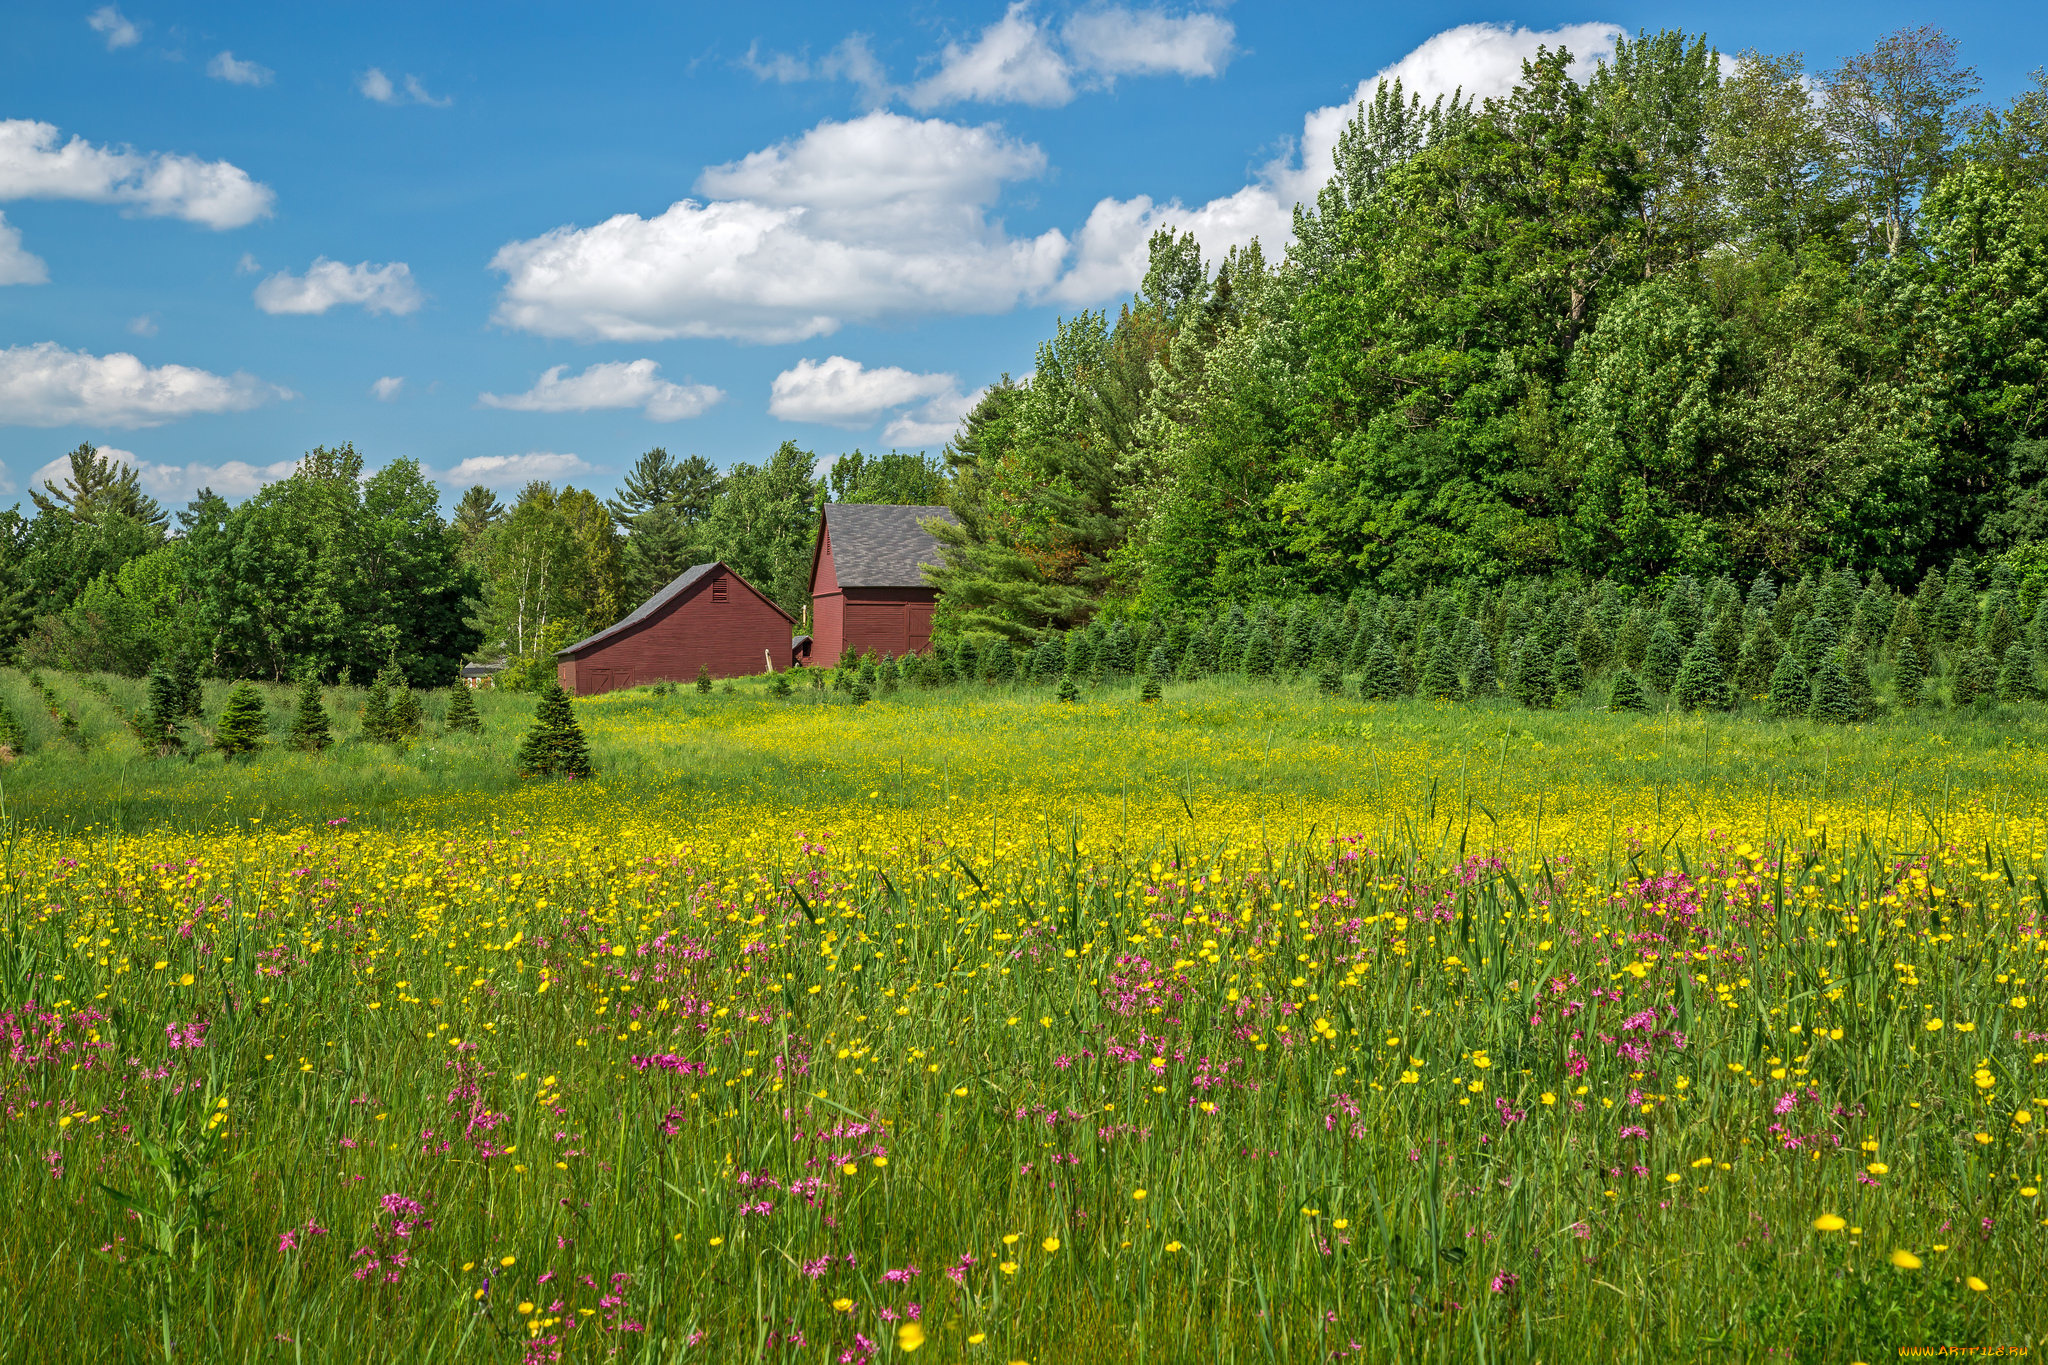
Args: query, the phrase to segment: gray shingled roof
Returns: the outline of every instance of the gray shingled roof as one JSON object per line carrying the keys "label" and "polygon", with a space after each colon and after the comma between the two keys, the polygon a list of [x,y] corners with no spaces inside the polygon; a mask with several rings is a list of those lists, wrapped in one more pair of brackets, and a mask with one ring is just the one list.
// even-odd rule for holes
{"label": "gray shingled roof", "polygon": [[717,570],[725,567],[719,561],[693,566],[670,582],[629,615],[617,623],[557,652],[557,657],[575,654],[589,646],[611,638],[648,619],[682,595],[691,587]]}
{"label": "gray shingled roof", "polygon": [[920,525],[922,521],[933,518],[956,523],[958,519],[944,506],[827,504],[823,511],[832,546],[835,576],[840,587],[928,587],[918,568],[941,563],[937,540]]}

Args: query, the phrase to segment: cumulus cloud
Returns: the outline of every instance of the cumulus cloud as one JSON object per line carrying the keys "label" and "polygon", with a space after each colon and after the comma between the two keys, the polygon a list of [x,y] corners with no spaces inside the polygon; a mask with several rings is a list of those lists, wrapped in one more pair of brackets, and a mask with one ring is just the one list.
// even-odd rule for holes
{"label": "cumulus cloud", "polygon": [[230,51],[224,50],[210,60],[205,71],[211,78],[232,84],[248,86],[261,86],[270,84],[274,78],[274,71],[255,62],[236,59]]}
{"label": "cumulus cloud", "polygon": [[436,476],[439,482],[453,486],[483,485],[494,488],[515,487],[533,480],[553,480],[571,475],[597,472],[594,467],[575,454],[548,452],[531,452],[517,455],[474,456],[465,459],[453,468]]}
{"label": "cumulus cloud", "polygon": [[591,364],[580,375],[564,378],[565,364],[547,369],[529,391],[517,395],[479,394],[482,406],[516,411],[561,412],[640,408],[651,421],[673,421],[699,416],[726,395],[716,387],[698,384],[678,384],[660,379],[656,362],[645,358],[633,361]]}
{"label": "cumulus cloud", "polygon": [[780,420],[820,423],[855,428],[869,426],[885,410],[957,392],[957,377],[947,373],[917,373],[898,367],[867,368],[857,361],[836,354],[821,362],[805,358],[773,379],[768,412]]}
{"label": "cumulus cloud", "polygon": [[1139,10],[1108,8],[1072,15],[1062,28],[1062,37],[1074,63],[1109,76],[1124,75],[1177,74],[1192,77],[1220,76],[1234,51],[1235,27],[1219,15],[1204,12],[1175,17],[1159,9]]}
{"label": "cumulus cloud", "polygon": [[357,87],[361,94],[372,101],[387,105],[419,104],[434,107],[447,107],[453,104],[453,97],[436,97],[429,93],[417,77],[410,74],[405,75],[401,83],[396,83],[379,68],[371,67],[358,78]]}
{"label": "cumulus cloud", "polygon": [[275,273],[258,284],[253,296],[258,307],[267,314],[321,314],[338,305],[361,305],[367,312],[403,315],[416,311],[424,300],[405,263],[395,262],[373,267],[368,261],[351,266],[323,257],[317,258],[303,277],[284,272]]}
{"label": "cumulus cloud", "polygon": [[807,54],[761,53],[758,43],[751,45],[739,64],[759,79],[780,84],[790,84],[814,79],[850,81],[860,89],[863,103],[870,107],[885,103],[894,93],[885,69],[872,51],[866,34],[854,32],[823,58],[812,61]]}
{"label": "cumulus cloud", "polygon": [[1004,183],[1042,174],[1045,154],[989,125],[974,127],[878,111],[847,122],[824,122],[799,137],[704,172],[697,187],[709,200],[683,199],[652,219],[626,213],[587,228],[569,226],[500,248],[491,265],[508,277],[495,317],[501,324],[546,335],[636,341],[692,336],[779,342],[829,334],[845,323],[935,313],[994,313],[1039,293],[1057,277],[1068,243],[1057,229],[1029,239],[1012,239],[987,214]]}
{"label": "cumulus cloud", "polygon": [[923,405],[898,415],[884,428],[883,437],[894,447],[927,447],[946,444],[954,438],[960,423],[988,391],[985,387],[964,395],[956,389],[937,395]]}
{"label": "cumulus cloud", "polygon": [[88,25],[105,39],[107,48],[111,51],[135,45],[140,41],[140,32],[136,25],[126,18],[114,4],[108,4],[94,11],[87,18]]}
{"label": "cumulus cloud", "polygon": [[0,213],[0,286],[47,283],[49,278],[45,261],[24,249],[20,231],[7,223],[4,213]]}
{"label": "cumulus cloud", "polygon": [[[161,500],[176,502],[187,500],[203,487],[229,498],[242,498],[257,492],[262,486],[291,476],[298,463],[291,459],[260,466],[237,460],[213,464],[195,462],[181,465],[148,461],[122,448],[103,445],[97,447],[103,456],[137,471],[138,479],[145,492]],[[32,474],[30,487],[40,489],[46,480],[61,483],[71,473],[67,456],[53,460]]]}
{"label": "cumulus cloud", "polygon": [[1054,44],[1050,31],[1029,13],[1029,4],[1021,0],[1011,5],[1002,20],[990,26],[971,44],[948,43],[940,56],[938,71],[908,91],[907,99],[915,108],[928,109],[960,101],[1003,102],[1049,107],[1066,104],[1075,96],[1071,66]]}
{"label": "cumulus cloud", "polygon": [[150,367],[128,352],[98,356],[45,342],[0,350],[0,424],[43,427],[76,424],[130,428],[153,426],[187,416],[248,410],[273,397],[286,398],[294,395],[241,372],[229,377],[177,364]]}
{"label": "cumulus cloud", "polygon": [[156,317],[152,314],[142,314],[130,320],[126,327],[131,334],[142,337],[154,337],[159,329]]}
{"label": "cumulus cloud", "polygon": [[378,401],[388,403],[396,400],[402,392],[406,382],[403,376],[384,376],[373,382],[370,392]]}
{"label": "cumulus cloud", "polygon": [[272,213],[274,192],[227,161],[206,162],[193,157],[95,146],[76,136],[60,145],[57,126],[32,120],[0,120],[0,199],[65,199],[127,205],[147,216],[175,217],[217,229],[237,228]]}

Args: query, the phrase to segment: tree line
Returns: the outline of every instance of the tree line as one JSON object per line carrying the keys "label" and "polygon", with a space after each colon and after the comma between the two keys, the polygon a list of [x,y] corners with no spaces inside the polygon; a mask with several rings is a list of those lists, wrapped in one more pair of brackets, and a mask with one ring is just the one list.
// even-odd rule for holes
{"label": "tree line", "polygon": [[1702,37],[1667,31],[1628,39],[1581,84],[1566,51],[1542,51],[1503,98],[1421,100],[1388,83],[1358,109],[1337,144],[1330,183],[1296,214],[1293,244],[1275,261],[1256,242],[1206,261],[1191,234],[1155,234],[1142,287],[1127,307],[1061,319],[1026,379],[993,386],[947,452],[957,527],[943,527],[941,632],[999,634],[1020,647],[1104,613],[1142,618],[1214,604],[1423,592],[1536,578],[1662,594],[1677,578],[1793,581],[1823,569],[1907,586],[1954,561],[1998,558],[2025,580],[2048,572],[2048,76],[2000,108],[1972,105],[1979,82],[1938,30],[1894,33],[1833,70],[1810,71],[1798,55],[1720,54]]}
{"label": "tree line", "polygon": [[508,504],[486,487],[471,487],[444,518],[438,488],[415,461],[398,460],[372,472],[352,445],[310,451],[291,473],[235,505],[205,489],[173,516],[143,490],[137,472],[87,444],[70,453],[67,474],[31,492],[32,516],[17,507],[0,513],[0,655],[37,667],[143,676],[152,672],[288,681],[307,675],[329,682],[384,680],[393,688],[444,686],[472,658],[505,658],[513,683],[532,686],[553,675],[553,651],[615,621],[689,566],[721,558],[800,619],[808,605],[811,541],[823,501],[938,502],[946,478],[938,459],[913,454],[843,454],[819,478],[814,455],[787,442],[760,465],[741,462],[722,474],[700,455],[677,458],[658,448],[641,456],[610,501],[579,488],[532,481]]}

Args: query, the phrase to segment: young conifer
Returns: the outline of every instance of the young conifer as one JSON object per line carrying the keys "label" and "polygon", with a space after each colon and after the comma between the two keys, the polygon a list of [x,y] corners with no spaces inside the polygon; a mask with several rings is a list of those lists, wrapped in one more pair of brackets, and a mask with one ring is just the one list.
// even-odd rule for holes
{"label": "young conifer", "polygon": [[1642,713],[1650,710],[1650,703],[1640,680],[1634,670],[1623,667],[1618,673],[1611,692],[1608,709],[1613,712]]}
{"label": "young conifer", "polygon": [[1718,649],[1710,632],[1702,632],[1686,655],[1672,691],[1673,702],[1680,710],[1726,710],[1730,704],[1726,679],[1723,673]]}
{"label": "young conifer", "polygon": [[792,689],[788,670],[774,675],[769,684],[769,690],[772,695],[778,698],[786,698],[791,695]]}
{"label": "young conifer", "polygon": [[1062,673],[1057,688],[1056,696],[1058,701],[1064,703],[1071,703],[1079,701],[1079,691],[1071,674]]}
{"label": "young conifer", "polygon": [[1515,680],[1514,698],[1530,709],[1549,709],[1555,705],[1557,689],[1553,658],[1543,647],[1541,641],[1533,633],[1521,642]]}
{"label": "young conifer", "polygon": [[450,687],[450,696],[444,719],[444,730],[457,733],[482,733],[482,722],[471,688],[459,679]]}
{"label": "young conifer", "polygon": [[[146,749],[159,757],[168,757],[184,748],[180,724],[183,713],[183,701],[174,671],[160,664],[151,669],[148,677],[146,706],[136,722],[138,735]],[[14,751],[21,752],[18,742]]]}
{"label": "young conifer", "polygon": [[2036,673],[2034,651],[2022,641],[2008,649],[1998,677],[1998,695],[2001,700],[2009,702],[2035,701],[2041,699],[2041,682]]}
{"label": "young conifer", "polygon": [[1563,696],[1576,696],[1585,689],[1585,669],[1578,651],[1576,637],[1566,637],[1552,660],[1556,693]]}
{"label": "young conifer", "polygon": [[1271,638],[1267,631],[1255,624],[1252,628],[1244,653],[1242,670],[1249,679],[1270,679],[1276,674],[1277,662]]}
{"label": "young conifer", "polygon": [[1765,707],[1766,714],[1774,718],[1788,719],[1805,715],[1810,706],[1812,694],[1810,681],[1794,650],[1787,649],[1780,656],[1769,679]]}
{"label": "young conifer", "polygon": [[1953,702],[1957,707],[1991,700],[1996,696],[1998,671],[1989,649],[1982,645],[1975,645],[1963,651],[1957,663],[1951,686]]}
{"label": "young conifer", "polygon": [[1893,684],[1896,703],[1902,708],[1911,709],[1921,705],[1926,698],[1926,685],[1929,663],[1921,638],[1910,632],[1901,635],[1893,668]]}
{"label": "young conifer", "polygon": [[396,736],[393,730],[390,691],[381,673],[371,684],[361,715],[361,734],[365,740],[377,743],[393,742]]}
{"label": "young conifer", "polygon": [[1838,646],[1825,654],[1813,681],[1813,697],[1807,714],[1815,721],[1837,724],[1848,724],[1859,718],[1857,702],[1841,651]]}
{"label": "young conifer", "polygon": [[293,719],[287,734],[287,742],[292,748],[305,752],[320,752],[332,744],[332,735],[329,718],[322,703],[321,690],[317,675],[309,669],[301,676]]}
{"label": "young conifer", "polygon": [[1344,676],[1340,666],[1334,658],[1323,661],[1318,667],[1317,684],[1319,693],[1326,696],[1336,696],[1342,693],[1344,685]]}
{"label": "young conifer", "polygon": [[588,778],[593,770],[586,740],[575,717],[572,701],[557,679],[550,677],[544,682],[536,708],[534,722],[521,743],[516,758],[516,769],[522,776]]}
{"label": "young conifer", "polygon": [[1369,702],[1391,700],[1401,695],[1401,679],[1398,661],[1389,642],[1382,636],[1373,643],[1364,660],[1359,688],[1361,697]]}
{"label": "young conifer", "polygon": [[1776,634],[1766,621],[1760,620],[1752,625],[1744,639],[1734,674],[1735,687],[1741,695],[1754,698],[1763,696],[1769,689],[1771,676],[1776,667],[1781,650]]}
{"label": "young conifer", "polygon": [[1492,651],[1483,632],[1475,632],[1466,669],[1468,695],[1473,698],[1493,697],[1499,690],[1499,677]]}
{"label": "young conifer", "polygon": [[1450,640],[1446,639],[1440,641],[1431,648],[1425,662],[1421,684],[1424,695],[1436,700],[1459,700],[1462,694],[1462,687],[1458,673],[1454,647]]}
{"label": "young conifer", "polygon": [[240,755],[254,752],[262,743],[268,728],[267,718],[261,695],[246,681],[237,685],[230,693],[215,729],[215,746],[231,759]]}
{"label": "young conifer", "polygon": [[181,650],[173,656],[171,670],[176,683],[179,718],[199,719],[203,714],[203,691],[198,662],[195,656],[188,651]]}
{"label": "young conifer", "polygon": [[695,681],[695,689],[700,694],[709,694],[712,690],[712,679],[708,669],[708,663],[701,663]]}
{"label": "young conifer", "polygon": [[391,707],[391,728],[395,737],[402,742],[418,735],[421,729],[423,718],[422,706],[417,692],[408,685],[400,674],[393,689],[393,699]]}
{"label": "young conifer", "polygon": [[1148,672],[1145,677],[1141,689],[1140,700],[1145,703],[1154,703],[1161,699],[1163,691],[1161,677],[1155,673]]}
{"label": "young conifer", "polygon": [[9,759],[21,756],[26,752],[26,739],[18,720],[4,703],[0,703],[0,759]]}
{"label": "young conifer", "polygon": [[1684,660],[1684,650],[1673,622],[1667,617],[1660,617],[1651,630],[1642,665],[1642,679],[1664,697],[1671,693]]}

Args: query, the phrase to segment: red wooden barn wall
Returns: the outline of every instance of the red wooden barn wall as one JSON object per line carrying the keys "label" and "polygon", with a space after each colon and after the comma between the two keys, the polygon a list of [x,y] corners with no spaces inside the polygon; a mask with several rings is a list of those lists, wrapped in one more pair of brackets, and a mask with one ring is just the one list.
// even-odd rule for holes
{"label": "red wooden barn wall", "polygon": [[778,671],[790,666],[791,620],[729,570],[722,569],[696,584],[654,617],[558,663],[558,676],[564,689],[575,695],[588,695],[657,681],[692,682],[702,665],[714,679],[763,673],[769,657]]}
{"label": "red wooden barn wall", "polygon": [[813,663],[827,667],[836,665],[847,646],[859,651],[898,656],[908,652],[923,652],[930,647],[931,628],[938,592],[932,588],[840,587],[835,572],[828,529],[822,531],[813,588]]}

